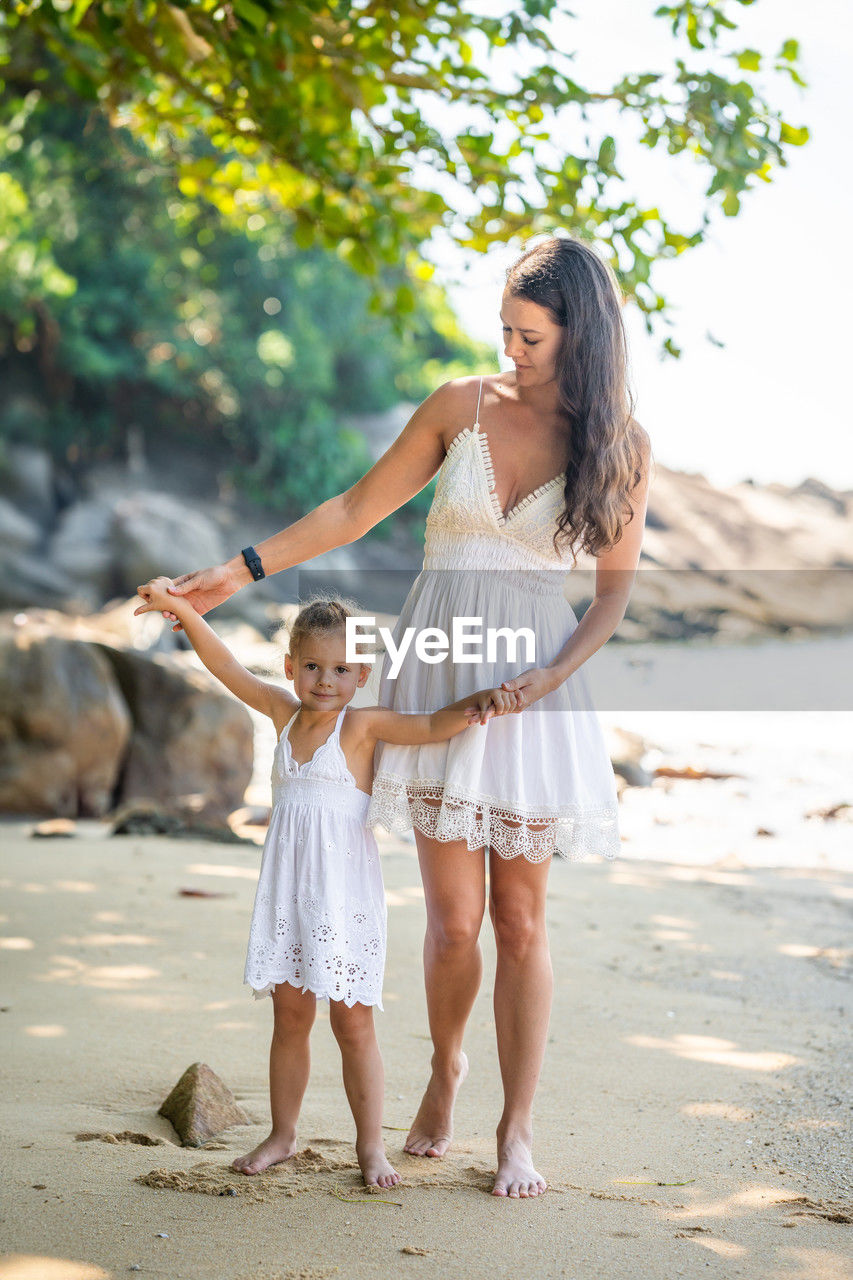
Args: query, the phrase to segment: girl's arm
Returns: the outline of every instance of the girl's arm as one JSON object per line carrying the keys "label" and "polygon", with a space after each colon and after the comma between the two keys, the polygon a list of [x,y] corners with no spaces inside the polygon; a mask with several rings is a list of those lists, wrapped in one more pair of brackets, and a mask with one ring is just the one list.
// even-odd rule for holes
{"label": "girl's arm", "polygon": [[448,740],[472,724],[484,724],[494,716],[506,715],[516,708],[517,696],[499,689],[487,689],[478,691],[431,714],[403,714],[381,707],[364,708],[357,711],[365,733],[376,740],[396,745],[420,745]]}
{"label": "girl's arm", "polygon": [[[442,385],[419,407],[397,439],[380,459],[351,489],[325,502],[287,528],[256,545],[266,576],[302,563],[332,549],[353,542],[423,489],[439,468],[444,458],[444,433],[457,422],[473,420],[474,406],[470,403],[477,378],[464,378]],[[221,565],[180,576],[170,590],[172,597],[184,596],[198,613],[206,613],[253,580],[241,554]],[[137,592],[147,601],[134,611],[138,614],[153,610],[140,587]],[[166,608],[164,614],[178,620],[174,609]]]}
{"label": "girl's arm", "polygon": [[175,599],[167,593],[172,580],[161,576],[145,586],[143,596],[154,610],[177,609],[177,616],[195,651],[207,669],[243,703],[269,716],[276,724],[295,710],[300,704],[290,693],[259,678],[242,666],[205,620],[184,599]]}

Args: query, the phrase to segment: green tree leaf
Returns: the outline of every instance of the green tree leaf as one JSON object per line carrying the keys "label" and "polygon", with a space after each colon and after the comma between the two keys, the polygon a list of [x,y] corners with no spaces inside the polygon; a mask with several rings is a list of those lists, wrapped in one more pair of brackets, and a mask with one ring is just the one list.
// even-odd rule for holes
{"label": "green tree leaf", "polygon": [[[395,6],[320,4],[315,0],[133,0],[100,0],[97,5],[16,0],[15,14],[0,13],[0,60],[15,67],[16,94],[39,87],[45,52],[59,72],[42,89],[56,95],[69,88],[131,127],[159,164],[178,174],[186,198],[206,201],[233,223],[250,229],[258,216],[278,219],[302,248],[351,245],[344,258],[368,275],[417,251],[439,229],[479,251],[556,227],[595,238],[619,270],[630,297],[653,321],[667,313],[652,285],[655,259],[671,256],[675,235],[689,248],[701,243],[719,209],[718,192],[726,192],[723,211],[731,217],[758,183],[771,180],[809,133],[784,122],[767,94],[775,75],[799,84],[797,40],[786,39],[776,60],[752,46],[731,55],[734,75],[723,74],[743,0],[678,0],[651,9],[674,33],[672,64],[619,76],[614,83],[579,84],[573,56],[584,40],[583,20],[573,16],[567,0],[530,0],[494,11],[444,0],[395,0]],[[614,112],[669,164],[692,163],[703,176],[705,199],[671,226],[667,208],[636,231],[639,201],[632,179],[616,169]],[[453,130],[439,131],[434,121],[449,108],[455,113]],[[558,47],[552,36],[559,18],[563,35]],[[203,171],[198,161],[220,159]]]}

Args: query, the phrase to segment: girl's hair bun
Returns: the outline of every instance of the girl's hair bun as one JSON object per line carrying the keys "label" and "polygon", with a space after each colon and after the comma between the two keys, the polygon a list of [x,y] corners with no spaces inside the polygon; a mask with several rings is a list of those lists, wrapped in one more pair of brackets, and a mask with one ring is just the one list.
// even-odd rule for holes
{"label": "girl's hair bun", "polygon": [[[289,628],[290,652],[295,652],[306,637],[310,635],[327,633],[344,628],[348,618],[360,616],[362,611],[354,600],[325,595],[316,595],[303,604]],[[363,647],[363,641],[359,644]]]}

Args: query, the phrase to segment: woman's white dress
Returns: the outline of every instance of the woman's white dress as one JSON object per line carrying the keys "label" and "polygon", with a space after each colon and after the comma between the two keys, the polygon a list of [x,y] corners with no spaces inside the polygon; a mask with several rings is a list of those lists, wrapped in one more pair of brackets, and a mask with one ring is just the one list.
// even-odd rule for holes
{"label": "woman's white dress", "polygon": [[[577,861],[593,855],[615,858],[620,846],[615,778],[585,677],[581,669],[528,709],[468,728],[448,742],[417,747],[380,746],[368,822],[400,833],[414,827],[443,841],[465,839],[470,850],[488,846],[501,857],[542,861],[554,852]],[[410,647],[395,681],[390,678],[390,657],[382,659],[378,701],[403,713],[430,712],[482,687],[496,687],[530,667],[548,665],[579,623],[563,592],[568,568],[551,541],[563,506],[564,474],[528,495],[504,517],[497,497],[487,436],[479,425],[479,399],[476,421],[453,439],[442,465],[427,522],[423,570],[409,592],[392,637],[398,647],[406,628],[439,628],[451,638],[454,617],[482,619],[482,628],[527,628],[535,632],[535,661],[528,661],[523,643],[514,658],[499,641],[491,661],[426,663]]]}
{"label": "woman's white dress", "polygon": [[263,853],[250,930],[244,980],[259,999],[282,982],[323,998],[380,1007],[385,960],[387,912],[379,854],[374,836],[365,824],[370,797],[357,787],[340,746],[340,732],[347,708],[343,708],[329,737],[305,764],[296,764],[290,751],[289,733],[295,714],[283,730],[275,751],[272,771],[273,807]]}

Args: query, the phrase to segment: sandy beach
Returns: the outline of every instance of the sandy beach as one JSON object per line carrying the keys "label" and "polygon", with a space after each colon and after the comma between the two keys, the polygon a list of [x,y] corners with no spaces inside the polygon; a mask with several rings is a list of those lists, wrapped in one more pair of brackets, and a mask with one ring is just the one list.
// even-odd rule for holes
{"label": "sandy beach", "polygon": [[[284,1280],[408,1275],[454,1277],[753,1277],[757,1280],[846,1280],[852,1275],[853,1172],[850,1061],[850,928],[853,876],[845,870],[686,865],[638,858],[553,866],[548,903],[556,985],[549,1049],[537,1102],[537,1162],[551,1188],[539,1201],[507,1202],[489,1196],[500,1088],[489,1004],[494,957],[488,925],[482,930],[487,974],[466,1041],[473,1068],[458,1105],[456,1146],[441,1162],[406,1157],[400,1147],[423,1086],[429,1052],[420,961],[424,908],[413,845],[386,837],[380,842],[389,899],[389,949],[384,1014],[377,1015],[387,1073],[386,1130],[388,1152],[405,1179],[393,1192],[367,1197],[360,1185],[337,1055],[324,1008],[315,1032],[313,1072],[301,1125],[302,1155],[263,1175],[246,1179],[227,1166],[267,1132],[266,1068],[271,1009],[240,984],[259,848],[147,837],[108,837],[98,823],[81,823],[73,839],[35,840],[24,822],[3,827],[3,1129],[6,1158],[1,1280],[98,1280],[137,1272],[177,1280]],[[182,1149],[157,1109],[184,1068],[204,1060],[224,1079],[256,1124],[230,1130],[208,1149]],[[136,1135],[136,1140],[76,1140],[80,1134]],[[182,897],[182,888],[204,889],[221,897]]]}

